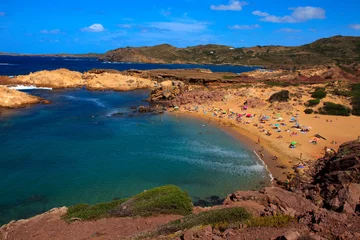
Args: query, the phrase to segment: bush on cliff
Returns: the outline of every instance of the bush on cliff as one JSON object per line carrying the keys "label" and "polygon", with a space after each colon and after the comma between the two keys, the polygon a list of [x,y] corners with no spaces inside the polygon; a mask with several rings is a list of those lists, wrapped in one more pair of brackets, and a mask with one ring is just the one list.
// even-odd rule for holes
{"label": "bush on cliff", "polygon": [[351,109],[345,106],[340,104],[336,104],[331,102],[325,102],[323,107],[319,109],[319,113],[324,115],[328,115],[345,116],[350,116],[351,112]]}
{"label": "bush on cliff", "polygon": [[307,101],[306,106],[312,107],[318,105],[320,103],[320,99],[310,99],[312,100],[308,100],[308,103]]}
{"label": "bush on cliff", "polygon": [[353,84],[351,89],[351,93],[353,97],[351,102],[353,110],[352,113],[353,115],[360,116],[360,83],[355,83],[357,84]]}
{"label": "bush on cliff", "polygon": [[326,97],[327,93],[326,93],[324,88],[318,88],[312,93],[311,97],[315,98],[316,99],[321,99]]}
{"label": "bush on cliff", "polygon": [[175,186],[171,185],[159,187],[145,191],[137,195],[123,203],[115,209],[109,213],[113,216],[123,217],[134,216],[148,216],[160,214],[172,214],[187,215],[192,212],[193,206],[191,199],[186,192],[184,192],[179,188]]}
{"label": "bush on cliff", "polygon": [[225,209],[212,210],[204,212],[197,214],[192,214],[187,216],[180,220],[173,221],[163,226],[158,229],[157,234],[168,234],[176,232],[182,230],[186,229],[190,229],[196,226],[209,225],[215,226],[241,222],[243,222],[251,218],[251,214],[247,212],[244,208],[223,208]]}
{"label": "bush on cliff", "polygon": [[275,93],[269,98],[269,102],[271,102],[272,103],[277,101],[278,102],[288,102],[290,98],[290,95],[288,90],[284,90],[280,91],[276,93]]}
{"label": "bush on cliff", "polygon": [[122,199],[120,200],[116,200],[109,202],[100,203],[92,206],[88,204],[79,204],[68,208],[67,214],[64,215],[63,218],[65,221],[70,222],[74,219],[89,220],[94,220],[103,218],[110,217],[109,211],[114,209],[119,206],[124,202],[126,201],[126,199]]}
{"label": "bush on cliff", "polygon": [[312,109],[305,109],[304,112],[306,114],[311,114],[315,111]]}
{"label": "bush on cliff", "polygon": [[275,215],[273,216],[269,216],[255,217],[251,218],[248,222],[248,226],[251,227],[274,227],[278,228],[280,227],[284,227],[295,220],[296,219],[288,215]]}
{"label": "bush on cliff", "polygon": [[352,113],[353,115],[360,116],[360,96],[356,96],[352,98],[352,109],[353,107]]}

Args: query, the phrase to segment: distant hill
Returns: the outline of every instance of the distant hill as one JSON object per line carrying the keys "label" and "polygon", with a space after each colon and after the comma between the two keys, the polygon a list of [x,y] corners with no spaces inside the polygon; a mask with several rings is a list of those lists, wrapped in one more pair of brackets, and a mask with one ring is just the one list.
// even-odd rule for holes
{"label": "distant hill", "polygon": [[0,55],[15,56],[36,56],[53,57],[69,57],[86,58],[99,58],[103,56],[103,54],[94,53],[78,54],[69,54],[65,53],[53,54],[28,54],[16,53],[12,53],[0,52]]}
{"label": "distant hill", "polygon": [[202,45],[183,48],[179,48],[166,44],[159,45],[151,47],[132,47],[120,48],[106,52],[99,60],[114,62],[132,62],[155,63],[180,63],[203,64],[221,64],[244,65],[260,65],[270,67],[279,67],[283,68],[290,67],[303,67],[335,63],[339,65],[344,64],[348,65],[360,62],[360,37],[333,36],[335,37],[320,39],[312,43],[296,47],[270,46],[259,46],[247,48],[234,48],[230,46],[218,45]]}

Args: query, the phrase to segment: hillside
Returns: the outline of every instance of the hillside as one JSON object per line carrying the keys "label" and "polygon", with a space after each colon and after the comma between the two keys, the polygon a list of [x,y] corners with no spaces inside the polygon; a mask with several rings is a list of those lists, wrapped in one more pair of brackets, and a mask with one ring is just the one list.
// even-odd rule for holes
{"label": "hillside", "polygon": [[320,39],[310,44],[294,47],[272,46],[259,46],[247,48],[234,48],[230,46],[218,45],[202,45],[183,48],[179,48],[166,44],[159,45],[151,47],[132,47],[120,48],[109,51],[102,56],[99,60],[118,62],[134,62],[157,63],[181,63],[204,64],[221,64],[244,65],[261,65],[269,67],[279,67],[284,68],[303,67],[333,63],[350,65],[360,61],[360,37],[353,37],[333,36],[335,37]]}

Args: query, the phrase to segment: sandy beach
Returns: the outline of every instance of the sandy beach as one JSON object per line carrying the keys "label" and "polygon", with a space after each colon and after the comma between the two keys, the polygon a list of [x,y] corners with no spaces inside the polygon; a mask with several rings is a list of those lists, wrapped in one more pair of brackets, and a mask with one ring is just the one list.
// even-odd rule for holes
{"label": "sandy beach", "polygon": [[[325,149],[332,149],[336,151],[341,144],[345,142],[357,139],[360,134],[360,130],[359,117],[353,115],[348,117],[313,114],[308,115],[303,112],[306,107],[302,103],[312,98],[305,91],[301,98],[292,100],[288,103],[280,103],[275,107],[266,101],[272,94],[280,90],[280,88],[271,88],[266,91],[260,88],[253,88],[246,90],[246,95],[237,97],[235,92],[229,92],[226,101],[215,102],[200,104],[189,104],[180,106],[173,114],[181,115],[184,114],[201,119],[211,124],[217,125],[226,131],[232,134],[244,144],[261,156],[274,178],[281,180],[286,180],[288,173],[293,173],[294,168],[301,170],[307,168],[308,163],[312,162],[325,155]],[[335,98],[329,94],[323,101],[330,101],[338,103],[344,103],[345,99]],[[251,98],[256,98],[257,104],[243,104]],[[299,90],[295,87],[290,87],[288,90],[295,93]],[[289,148],[293,142],[294,148]],[[242,117],[238,118],[239,113]],[[299,125],[296,129],[295,125]]]}

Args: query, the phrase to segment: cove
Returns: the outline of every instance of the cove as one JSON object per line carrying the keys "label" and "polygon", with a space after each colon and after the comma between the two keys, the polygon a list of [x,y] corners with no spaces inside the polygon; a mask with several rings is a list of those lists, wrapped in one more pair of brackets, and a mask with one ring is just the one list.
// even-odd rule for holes
{"label": "cove", "polygon": [[[18,110],[13,110],[0,118],[0,225],[15,219],[27,218],[48,210],[54,207],[69,206],[81,203],[93,204],[118,198],[125,198],[154,187],[169,184],[174,184],[187,191],[195,203],[206,203],[220,199],[236,190],[244,190],[257,189],[270,184],[270,178],[265,168],[257,159],[253,152],[225,131],[197,119],[169,114],[158,115],[144,114],[138,115],[134,113],[130,106],[147,105],[143,100],[148,97],[149,91],[119,92],[110,91],[102,92],[93,92],[82,89],[74,90],[31,90],[31,94],[50,100],[53,104],[45,105],[38,105]],[[113,116],[117,111],[123,114]]]}

